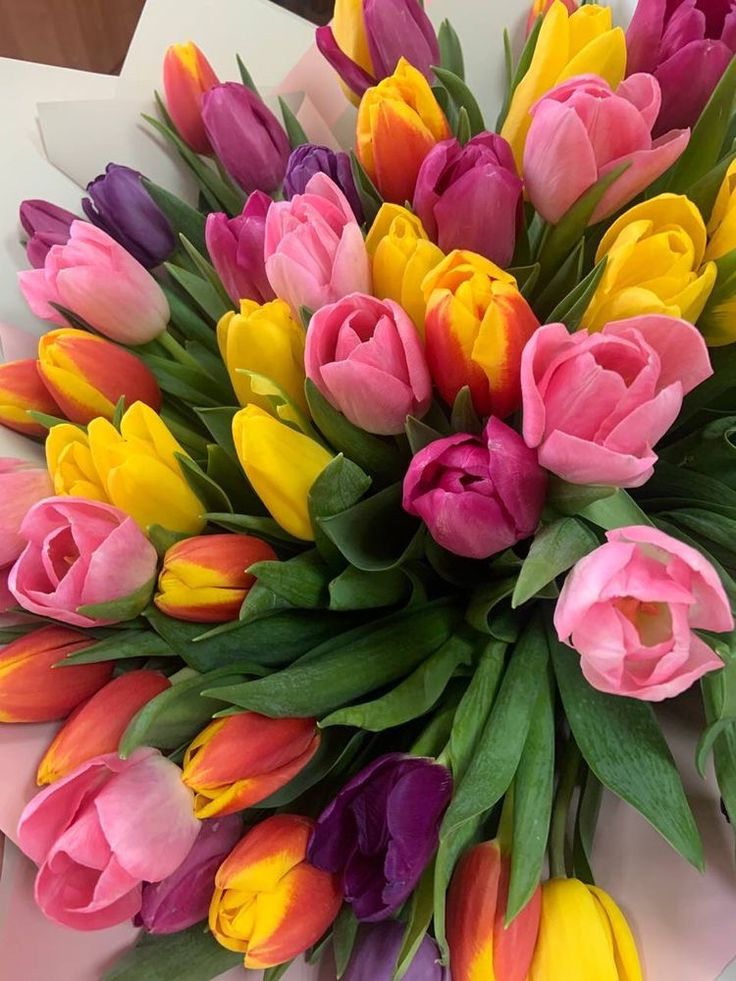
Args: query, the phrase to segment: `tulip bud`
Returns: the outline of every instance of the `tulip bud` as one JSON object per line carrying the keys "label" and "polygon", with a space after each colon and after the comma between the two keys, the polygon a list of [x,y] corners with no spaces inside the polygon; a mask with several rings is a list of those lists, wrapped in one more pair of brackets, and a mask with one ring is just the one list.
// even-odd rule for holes
{"label": "tulip bud", "polygon": [[106,503],[110,502],[100,476],[94,463],[87,434],[80,427],[67,423],[54,426],[49,430],[45,445],[46,458],[48,470],[53,482],[55,494],[89,499]]}
{"label": "tulip bud", "polygon": [[[361,927],[343,981],[374,981],[391,978],[403,945],[405,927],[403,923],[392,920]],[[436,943],[426,934],[421,941],[403,977],[405,981],[449,981],[449,972],[439,964],[440,955]]]}
{"label": "tulip bud", "polygon": [[0,569],[12,564],[20,554],[26,542],[20,532],[20,527],[28,509],[38,501],[53,494],[53,485],[46,470],[19,459],[0,457]]}
{"label": "tulip bud", "polygon": [[46,626],[20,637],[0,650],[0,722],[47,722],[65,718],[70,712],[97,692],[111,678],[113,662],[54,667],[66,657],[95,643],[94,638],[65,627]]}
{"label": "tulip bud", "polygon": [[336,877],[313,867],[305,858],[314,822],[303,816],[280,814],[268,818],[251,829],[234,849],[218,870],[209,915],[209,926],[216,940],[227,949],[243,953],[245,968],[261,970],[289,961],[315,943],[333,922],[340,908],[342,897]]}
{"label": "tulip bud", "polygon": [[[168,679],[157,672],[146,670],[133,670],[110,681],[76,709],[57,733],[39,765],[36,778],[39,785],[49,784],[65,776],[82,764],[96,756],[117,752],[120,741],[131,720],[144,705],[170,686]],[[67,671],[72,669],[63,667],[59,671]]]}
{"label": "tulip bud", "polygon": [[283,189],[286,198],[290,199],[296,195],[305,193],[310,179],[317,173],[326,174],[340,189],[348,201],[357,221],[362,224],[364,217],[362,204],[354,181],[350,159],[347,153],[334,151],[324,146],[309,144],[302,144],[294,149],[288,160]]}
{"label": "tulip bud", "polygon": [[[555,0],[533,0],[529,13],[527,24],[527,34],[530,34],[535,25],[538,18],[547,14]],[[578,0],[561,0],[570,14],[574,13],[577,9],[579,5]]]}
{"label": "tulip bud", "polygon": [[168,616],[178,619],[196,622],[226,622],[237,618],[241,605],[256,578],[245,571],[257,562],[275,560],[277,556],[270,545],[252,536],[231,534],[190,537],[175,544],[166,552],[154,602],[159,609]]}
{"label": "tulip bud", "polygon": [[283,787],[306,766],[318,749],[320,741],[314,719],[290,718],[273,719],[251,712],[245,712],[216,720],[206,727],[189,746],[184,757],[182,778],[195,794],[195,816],[201,819],[229,814],[254,806]]}
{"label": "tulip bud", "polygon": [[202,117],[208,138],[218,158],[231,178],[248,194],[256,190],[270,192],[278,188],[283,179],[290,150],[289,140],[282,126],[256,93],[244,85],[233,81],[212,87],[204,96],[202,102]]}
{"label": "tulip bud", "polygon": [[170,45],[166,52],[163,67],[164,90],[167,109],[179,133],[188,145],[197,153],[210,154],[212,150],[202,119],[202,98],[205,92],[219,84],[219,80],[201,50],[192,42]]}
{"label": "tulip bud", "polygon": [[38,351],[38,370],[47,388],[67,418],[76,423],[85,424],[98,416],[112,420],[117,402],[124,396],[128,405],[140,400],[158,411],[161,405],[161,393],[157,382],[150,370],[134,354],[102,338],[81,330],[62,328],[41,336]]}
{"label": "tulip bud", "polygon": [[270,197],[258,189],[250,195],[240,215],[230,219],[223,212],[208,214],[205,231],[207,249],[216,271],[233,303],[237,305],[241,299],[250,299],[261,303],[273,299],[275,295],[266,275],[264,253],[266,215],[272,202]]}
{"label": "tulip bud", "polygon": [[47,431],[46,427],[32,420],[28,412],[33,411],[58,417],[63,414],[46,387],[38,371],[35,357],[21,360],[0,363],[0,424],[24,435],[34,437],[44,437]]}
{"label": "tulip bud", "polygon": [[705,260],[710,261],[719,259],[736,249],[736,162],[731,162],[722,182],[707,225],[708,242],[705,254]]}
{"label": "tulip bud", "polygon": [[26,246],[27,258],[34,268],[43,268],[49,249],[54,245],[63,245],[68,241],[71,223],[77,219],[76,215],[50,202],[34,199],[22,201],[19,211],[20,223],[29,237]]}

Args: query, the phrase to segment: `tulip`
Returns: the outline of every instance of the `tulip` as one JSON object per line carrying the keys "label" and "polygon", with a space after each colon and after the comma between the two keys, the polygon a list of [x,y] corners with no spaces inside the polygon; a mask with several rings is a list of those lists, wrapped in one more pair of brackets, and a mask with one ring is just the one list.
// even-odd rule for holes
{"label": "tulip", "polygon": [[[529,13],[527,24],[527,34],[531,33],[539,17],[543,17],[549,12],[554,0],[533,0]],[[562,0],[569,14],[573,13],[579,8],[578,0]]]}
{"label": "tulip", "polygon": [[135,355],[103,338],[73,328],[61,328],[44,335],[39,341],[38,354],[38,371],[44,383],[66,417],[73,422],[84,424],[99,416],[112,420],[118,400],[124,396],[127,402],[141,401],[158,411],[161,405],[161,393],[157,382],[150,370]]}
{"label": "tulip", "polygon": [[429,152],[420,169],[415,190],[413,206],[432,240],[445,252],[461,248],[478,253],[501,266],[509,265],[514,253],[517,229],[522,219],[522,186],[510,147],[504,139],[492,133],[480,133],[463,146],[455,139],[440,143]]}
{"label": "tulip", "polygon": [[614,981],[642,981],[642,974],[634,939],[623,915],[610,896],[601,889],[574,879],[553,879],[543,883],[539,937],[527,981],[588,981],[593,978]]}
{"label": "tulip", "polygon": [[456,867],[447,898],[447,934],[453,981],[473,981],[477,978],[494,978],[498,981],[526,981],[538,934],[541,905],[541,887],[537,888],[528,903],[507,928],[505,923],[510,877],[510,860],[502,852],[496,840],[478,844],[465,853]]}
{"label": "tulip", "polygon": [[414,889],[437,847],[440,821],[452,795],[452,777],[447,769],[431,760],[392,753],[377,758],[347,783],[318,819],[309,847],[308,860],[318,868],[341,875],[345,897],[359,920],[373,922],[389,918],[406,900]]}
{"label": "tulip", "polygon": [[309,513],[308,498],[313,483],[333,458],[325,448],[311,438],[281,422],[256,405],[248,405],[234,416],[232,429],[235,446],[240,463],[251,485],[274,519],[290,534],[305,541],[314,541],[314,534]]}
{"label": "tulip", "polygon": [[27,257],[33,268],[43,268],[48,250],[54,245],[64,245],[68,241],[71,223],[77,219],[76,215],[50,202],[36,199],[22,201],[19,211],[20,224],[29,237],[26,246]]}
{"label": "tulip", "polygon": [[711,213],[707,228],[708,242],[705,251],[705,261],[711,261],[719,259],[736,249],[736,162],[731,162],[719,189],[717,197]]}
{"label": "tulip", "polygon": [[347,153],[334,151],[325,146],[309,144],[304,144],[295,148],[289,158],[283,187],[285,198],[290,199],[296,195],[305,193],[310,179],[317,173],[326,174],[342,192],[348,201],[357,221],[362,224],[364,217],[362,204],[354,181],[350,159]]}
{"label": "tulip", "polygon": [[699,551],[650,526],[633,526],[606,532],[607,542],[577,562],[567,577],[556,606],[554,622],[559,639],[573,647],[580,655],[582,672],[589,683],[601,692],[649,701],[660,701],[680,694],[706,673],[723,667],[723,662],[695,630],[726,632],[735,629],[729,602],[717,571]]}
{"label": "tulip", "polygon": [[530,110],[541,97],[566,80],[579,75],[596,74],[615,90],[624,77],[626,66],[626,42],[623,30],[613,26],[611,7],[585,3],[571,14],[563,2],[554,1],[544,19],[529,68],[514,92],[501,134],[511,145],[517,165],[521,168],[526,138],[531,122]]}
{"label": "tulip", "polygon": [[403,58],[429,80],[433,79],[432,67],[440,63],[440,51],[434,29],[419,0],[336,0],[332,25],[317,28],[316,43],[321,53],[340,76],[347,89],[357,97],[361,97],[368,87],[375,85],[393,73],[399,60]]}
{"label": "tulip", "polygon": [[485,258],[472,252],[454,251],[425,278],[423,286],[427,307],[425,324],[426,352],[431,375],[444,400],[451,406],[463,386],[468,386],[477,412],[484,416],[492,414],[504,419],[519,407],[521,399],[519,372],[523,347],[540,324],[517,287],[515,279]]}
{"label": "tulip", "polygon": [[37,369],[37,363],[35,357],[21,360],[0,363],[0,424],[24,435],[34,437],[44,437],[47,431],[46,427],[32,420],[28,413],[32,411],[58,417],[62,412],[44,384]]}
{"label": "tulip", "polygon": [[390,300],[382,301],[363,294],[353,294],[336,303],[322,308],[312,318],[307,336],[305,362],[307,375],[329,402],[358,427],[373,434],[396,435],[403,432],[407,415],[421,418],[428,411],[432,397],[432,384],[425,359],[422,342],[412,321],[399,305]]}
{"label": "tulip", "polygon": [[694,126],[736,51],[736,5],[730,0],[638,0],[627,34],[628,72],[649,72],[655,75],[662,89],[662,105],[655,128],[655,136],[672,129]]}
{"label": "tulip", "polygon": [[278,188],[283,179],[290,150],[289,140],[281,124],[253,90],[239,83],[228,82],[213,87],[204,94],[202,101],[202,118],[208,138],[221,164],[239,187],[248,194],[256,190],[270,192]]}
{"label": "tulip", "polygon": [[67,423],[53,426],[49,431],[45,446],[48,471],[51,477],[56,495],[63,495],[110,503],[104,485],[93,460],[88,437],[85,431],[74,425]]}
{"label": "tulip", "polygon": [[178,457],[188,456],[156,413],[142,402],[136,402],[123,414],[119,432],[106,419],[96,418],[88,426],[89,448],[96,473],[108,499],[116,506],[132,516],[143,530],[156,525],[184,534],[198,534],[205,525],[205,506],[186,481]]}
{"label": "tulip", "polygon": [[318,749],[320,742],[314,719],[290,718],[271,719],[253,712],[245,712],[215,720],[208,725],[189,746],[184,756],[182,780],[195,794],[195,815],[201,819],[230,814],[256,805],[283,787],[307,765]]}
{"label": "tulip", "polygon": [[0,457],[0,570],[15,561],[25,545],[25,541],[20,531],[23,519],[29,508],[40,500],[53,495],[53,486],[46,470],[35,466],[21,459]]}
{"label": "tulip", "polygon": [[106,684],[112,674],[113,662],[104,662],[55,668],[64,658],[93,644],[95,639],[62,626],[46,626],[35,630],[15,640],[0,650],[0,721],[10,723],[47,722],[62,719]]}
{"label": "tulip", "polygon": [[[20,532],[27,544],[9,574],[8,587],[20,605],[29,612],[80,627],[114,623],[133,618],[145,608],[152,593],[157,565],[157,553],[130,517],[119,509],[97,501],[62,496],[43,499],[29,509],[21,525]],[[99,616],[84,608],[121,602],[120,613],[113,608]]]}
{"label": "tulip", "polygon": [[[523,161],[526,188],[530,201],[546,221],[556,225],[578,199],[609,173],[625,163],[630,166],[604,193],[589,221],[594,224],[608,217],[625,205],[673,165],[684,151],[689,141],[689,130],[673,130],[652,142],[651,129],[658,112],[661,97],[658,83],[652,75],[637,74],[630,77],[615,90],[594,75],[574,78],[556,87],[531,108],[532,123],[527,136]],[[615,134],[615,139],[601,140],[600,132]]]}
{"label": "tulip", "polygon": [[218,344],[240,406],[254,404],[269,411],[272,404],[268,397],[255,393],[246,370],[267,377],[276,384],[293,405],[303,412],[307,411],[304,389],[305,370],[304,365],[305,336],[303,328],[293,318],[288,304],[282,300],[275,300],[261,305],[251,300],[242,300],[239,313],[228,312],[220,320],[217,327]]}
{"label": "tulip", "polygon": [[413,457],[404,480],[403,507],[409,513],[422,518],[436,542],[453,553],[481,560],[502,551],[533,534],[539,522],[545,498],[546,476],[538,463],[536,453],[528,448],[516,431],[491,416],[481,437],[458,433],[432,442]]}
{"label": "tulip", "polygon": [[426,305],[422,285],[425,278],[444,258],[442,251],[431,242],[420,220],[403,206],[383,203],[366,238],[366,246],[372,262],[373,292],[380,299],[391,299],[398,303],[411,317],[420,334],[424,339]]}
{"label": "tulip", "polygon": [[319,173],[309,180],[306,192],[287,201],[273,203],[266,218],[265,258],[268,278],[278,297],[289,304],[296,317],[303,306],[315,310],[352,292],[371,292],[370,266],[362,233],[346,197],[327,175]]}
{"label": "tulip", "polygon": [[104,231],[84,221],[74,221],[71,226],[69,242],[65,245],[54,245],[49,252],[43,269],[19,272],[20,288],[33,313],[43,319],[60,326],[67,326],[66,318],[49,304],[57,303],[72,311],[97,331],[115,341],[128,345],[143,344],[154,339],[167,327],[170,313],[167,300],[159,285],[139,263]]}
{"label": "tulip", "polygon": [[[140,709],[160,693],[170,687],[170,681],[158,672],[147,670],[132,670],[110,681],[102,687],[87,701],[79,705],[57,733],[44,755],[37,772],[37,783],[41,785],[50,784],[69,774],[79,766],[100,755],[117,752],[120,741],[130,722]],[[63,667],[57,673],[64,675],[73,668]]]}
{"label": "tulip", "polygon": [[170,45],[166,52],[163,67],[164,90],[167,109],[181,137],[196,153],[211,154],[212,150],[202,118],[202,100],[205,92],[219,84],[219,80],[201,50],[192,42]]}
{"label": "tulip", "polygon": [[159,882],[177,870],[191,849],[199,832],[199,823],[191,813],[191,793],[181,782],[179,769],[156,750],[143,746],[123,761],[115,753],[95,757],[38,793],[23,810],[17,831],[19,848],[40,867],[35,884],[35,900],[45,915],[54,922],[79,930],[96,930],[122,923],[139,913],[142,902],[142,882]]}
{"label": "tulip", "polygon": [[[345,981],[374,981],[391,978],[402,947],[405,928],[404,924],[394,921],[390,921],[361,928],[348,967],[343,977]],[[404,976],[404,981],[449,981],[448,972],[439,964],[440,955],[436,943],[426,934],[422,939]]]}
{"label": "tulip", "polygon": [[261,303],[273,299],[275,295],[266,276],[264,254],[266,216],[272,199],[262,191],[254,191],[249,197],[240,216],[230,219],[223,213],[212,213],[208,215],[205,228],[205,233],[207,249],[216,271],[233,303],[238,304],[241,299],[250,299]]}
{"label": "tulip", "polygon": [[189,537],[175,544],[166,552],[154,602],[159,609],[168,616],[187,621],[217,623],[237,619],[240,608],[256,578],[245,571],[257,562],[275,560],[277,556],[270,545],[253,536],[232,534]]}
{"label": "tulip", "polygon": [[[736,164],[731,163],[723,180],[708,224],[708,242],[704,258],[711,261],[703,269],[707,273],[715,260],[720,260],[714,288],[702,313],[697,319],[698,326],[704,335],[709,346],[721,346],[731,344],[736,338],[736,278],[731,260],[736,251]],[[694,322],[696,318],[687,317]]]}
{"label": "tulip", "polygon": [[665,316],[648,315],[608,324],[600,332],[579,331],[571,336],[562,324],[544,325],[532,338],[523,352],[521,371],[523,398],[523,435],[527,446],[537,448],[540,464],[569,483],[632,487],[642,486],[651,476],[657,456],[653,448],[677,419],[684,396],[713,373],[702,335],[690,323]]}
{"label": "tulip", "polygon": [[336,877],[313,867],[305,857],[314,822],[303,816],[280,814],[268,818],[250,829],[220,867],[215,878],[215,889],[210,908],[209,926],[216,940],[227,949],[244,954],[244,966],[258,971],[289,961],[315,943],[333,922],[340,908],[342,898]]}
{"label": "tulip", "polygon": [[706,228],[698,209],[683,195],[663,194],[632,207],[612,224],[601,241],[596,256],[596,262],[607,259],[605,270],[582,320],[582,326],[592,332],[601,329],[606,323],[647,313],[662,314],[696,323],[714,286],[717,270],[713,262],[704,262],[706,246]]}
{"label": "tulip", "polygon": [[180,932],[198,923],[207,917],[214,888],[215,875],[222,862],[236,844],[242,833],[242,823],[239,817],[234,815],[201,822],[200,830],[193,846],[181,865],[170,875],[158,883],[143,883],[142,904],[135,923],[145,929],[147,933],[161,935]]}
{"label": "tulip", "polygon": [[89,183],[86,189],[89,197],[82,200],[82,208],[91,223],[104,231],[130,253],[136,260],[149,269],[159,266],[170,257],[177,244],[169,221],[144,188],[139,172],[126,166],[109,163],[104,174],[99,176]]}

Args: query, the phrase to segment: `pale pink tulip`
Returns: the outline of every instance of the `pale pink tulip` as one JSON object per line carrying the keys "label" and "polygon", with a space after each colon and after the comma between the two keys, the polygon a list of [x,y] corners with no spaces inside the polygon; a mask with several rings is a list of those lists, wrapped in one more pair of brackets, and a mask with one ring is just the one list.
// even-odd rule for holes
{"label": "pale pink tulip", "polygon": [[647,315],[607,324],[600,332],[579,331],[571,335],[562,323],[542,326],[527,343],[522,356],[523,434],[528,446],[537,448],[541,465],[570,483],[634,487],[644,484],[651,476],[657,456],[653,448],[672,425],[681,408],[683,397],[713,373],[702,335],[688,322],[660,315]]}
{"label": "pale pink tulip", "polygon": [[566,580],[556,607],[554,622],[559,639],[570,644],[580,655],[583,674],[592,686],[604,692],[652,701],[673,697],[688,688],[705,673],[724,666],[721,660],[693,630],[732,631],[734,623],[725,591],[716,571],[700,552],[650,526],[632,526],[607,532],[607,542],[577,563]]}
{"label": "pale pink tulip", "polygon": [[46,469],[38,467],[20,459],[0,457],[0,568],[11,565],[21,553],[26,543],[25,539],[20,532],[22,521],[29,508],[40,500],[53,495],[53,486]]}

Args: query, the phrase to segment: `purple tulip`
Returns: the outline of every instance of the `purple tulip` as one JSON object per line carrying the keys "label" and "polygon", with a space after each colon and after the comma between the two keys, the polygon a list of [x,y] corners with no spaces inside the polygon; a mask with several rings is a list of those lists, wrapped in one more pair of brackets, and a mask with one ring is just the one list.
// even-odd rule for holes
{"label": "purple tulip", "polygon": [[207,916],[214,889],[214,881],[217,870],[243,833],[242,821],[239,815],[232,815],[202,821],[198,836],[185,860],[173,874],[157,883],[144,883],[142,894],[142,907],[134,922],[151,934],[167,934],[179,932],[201,921]]}
{"label": "purple tulip", "polygon": [[428,234],[445,253],[460,248],[479,253],[504,268],[510,263],[514,252],[517,229],[522,218],[522,182],[518,174],[511,149],[506,140],[494,133],[484,132],[473,138],[464,146],[454,139],[438,143],[425,158],[418,175],[413,205]]}
{"label": "purple tulip", "polygon": [[283,188],[284,196],[289,200],[297,194],[303,194],[311,177],[320,172],[329,176],[345,195],[359,223],[364,222],[364,215],[360,199],[354,182],[349,155],[344,152],[336,152],[324,146],[309,144],[304,144],[296,148],[289,157]]}
{"label": "purple tulip", "polygon": [[437,847],[440,821],[452,795],[452,777],[447,769],[431,760],[394,753],[379,757],[347,783],[317,821],[308,850],[308,860],[317,868],[342,875],[345,900],[352,904],[356,917],[363,921],[379,921],[389,918],[411,894]]}
{"label": "purple tulip", "polygon": [[671,130],[691,126],[696,122],[729,63],[736,50],[736,0],[639,0],[627,34],[627,74],[647,72],[655,75],[662,89],[662,106],[652,134],[657,137]]}
{"label": "purple tulip", "polygon": [[205,234],[207,248],[213,264],[230,298],[237,305],[241,299],[252,299],[261,304],[275,298],[275,294],[269,283],[265,270],[264,250],[266,215],[273,200],[262,191],[254,191],[249,197],[240,215],[230,219],[223,213],[212,213],[207,217]]}
{"label": "purple tulip", "polygon": [[228,82],[214,87],[204,94],[202,116],[208,138],[219,160],[229,175],[242,190],[249,194],[255,190],[270,192],[278,188],[283,179],[290,150],[289,140],[282,126],[256,93],[240,83]]}
{"label": "purple tulip", "polygon": [[546,491],[546,474],[538,464],[536,451],[528,449],[519,433],[492,416],[480,437],[460,433],[431,442],[413,458],[404,481],[403,506],[406,511],[423,519],[436,542],[453,553],[475,559],[483,559],[506,549],[534,533],[540,518]]}
{"label": "purple tulip", "polygon": [[176,241],[171,227],[165,215],[145,190],[139,172],[126,166],[111,163],[106,166],[106,171],[88,184],[86,189],[89,197],[82,200],[82,208],[90,222],[107,233],[146,268],[153,269],[167,260],[176,247]]}
{"label": "purple tulip", "polygon": [[[343,981],[380,981],[391,978],[402,944],[405,928],[404,924],[393,921],[372,925],[361,929],[346,972]],[[436,944],[429,936],[425,935],[404,977],[404,981],[446,981],[448,974],[439,962],[439,951]]]}
{"label": "purple tulip", "polygon": [[29,237],[26,246],[27,259],[35,269],[44,267],[46,256],[51,247],[56,244],[65,245],[69,240],[71,223],[79,218],[70,212],[49,202],[37,198],[22,201],[19,211],[20,223]]}

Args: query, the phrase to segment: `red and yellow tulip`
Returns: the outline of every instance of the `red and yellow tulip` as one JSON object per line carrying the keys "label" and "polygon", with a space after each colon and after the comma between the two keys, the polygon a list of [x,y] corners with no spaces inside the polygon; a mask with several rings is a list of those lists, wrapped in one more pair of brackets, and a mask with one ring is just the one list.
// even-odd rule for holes
{"label": "red and yellow tulip", "polygon": [[168,111],[179,133],[189,146],[198,153],[211,154],[212,150],[202,119],[202,100],[204,93],[220,82],[204,54],[192,41],[186,43],[170,45],[165,55],[163,69],[164,91]]}
{"label": "red and yellow tulip", "polygon": [[31,358],[0,364],[0,425],[30,437],[44,437],[48,429],[29,417],[28,412],[33,411],[59,417],[62,413],[46,387],[38,371],[36,359]]}

